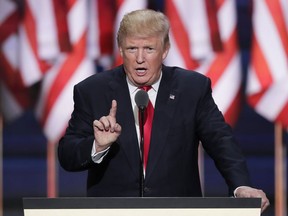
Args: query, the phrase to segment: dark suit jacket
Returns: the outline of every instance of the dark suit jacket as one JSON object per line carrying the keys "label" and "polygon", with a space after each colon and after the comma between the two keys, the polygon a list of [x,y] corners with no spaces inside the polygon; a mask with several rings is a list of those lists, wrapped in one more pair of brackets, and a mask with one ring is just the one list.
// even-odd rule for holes
{"label": "dark suit jacket", "polygon": [[[226,124],[211,95],[211,84],[208,78],[196,72],[187,71],[180,68],[162,66],[163,75],[156,100],[150,148],[145,180],[145,196],[170,197],[202,196],[198,171],[198,147],[200,139],[205,150],[213,159],[217,167],[226,181],[230,191],[241,185],[250,185],[245,161],[240,149],[232,135],[231,128]],[[69,171],[75,171],[88,170],[87,191],[87,196],[122,196],[131,197],[139,195],[139,170],[140,156],[134,118],[125,73],[122,66],[94,75],[76,85],[74,89],[74,109],[65,136],[60,140],[58,150],[59,161],[63,168]],[[112,99],[116,99],[118,104],[117,115],[117,121],[122,127],[122,132],[117,141],[113,143],[108,153],[100,164],[93,163],[91,159],[91,151],[94,138],[92,125],[93,121],[109,113]]]}

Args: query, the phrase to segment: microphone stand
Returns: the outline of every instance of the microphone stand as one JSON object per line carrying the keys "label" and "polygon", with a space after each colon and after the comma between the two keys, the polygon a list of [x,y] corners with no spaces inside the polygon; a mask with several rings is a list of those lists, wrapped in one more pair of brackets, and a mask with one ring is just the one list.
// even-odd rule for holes
{"label": "microphone stand", "polygon": [[140,174],[140,192],[140,197],[144,197],[144,115],[145,107],[142,106],[138,108],[140,113],[139,117],[140,117],[139,121],[140,133]]}

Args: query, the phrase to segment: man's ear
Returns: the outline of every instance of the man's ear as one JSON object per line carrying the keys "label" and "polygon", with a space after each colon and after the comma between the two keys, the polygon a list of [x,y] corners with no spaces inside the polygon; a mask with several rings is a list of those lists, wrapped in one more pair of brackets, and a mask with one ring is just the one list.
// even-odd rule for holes
{"label": "man's ear", "polygon": [[169,52],[170,47],[170,43],[165,45],[165,49],[162,56],[162,60],[164,61],[167,56]]}
{"label": "man's ear", "polygon": [[123,51],[122,47],[119,47],[119,52],[121,57],[123,57]]}

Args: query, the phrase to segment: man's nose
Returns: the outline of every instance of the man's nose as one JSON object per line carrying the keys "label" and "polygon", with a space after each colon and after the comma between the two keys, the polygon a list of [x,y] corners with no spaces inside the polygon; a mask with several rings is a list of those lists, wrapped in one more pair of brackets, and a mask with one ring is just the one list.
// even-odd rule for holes
{"label": "man's nose", "polygon": [[139,62],[139,64],[144,62],[145,60],[145,55],[143,50],[138,50],[136,54],[136,60],[138,64]]}

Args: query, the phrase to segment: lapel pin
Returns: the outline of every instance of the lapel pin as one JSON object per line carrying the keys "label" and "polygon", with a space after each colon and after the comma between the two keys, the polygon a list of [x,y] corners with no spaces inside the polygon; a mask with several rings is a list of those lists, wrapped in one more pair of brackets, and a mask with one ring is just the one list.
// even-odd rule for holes
{"label": "lapel pin", "polygon": [[175,95],[171,94],[170,94],[169,98],[172,100],[176,99],[175,98]]}

